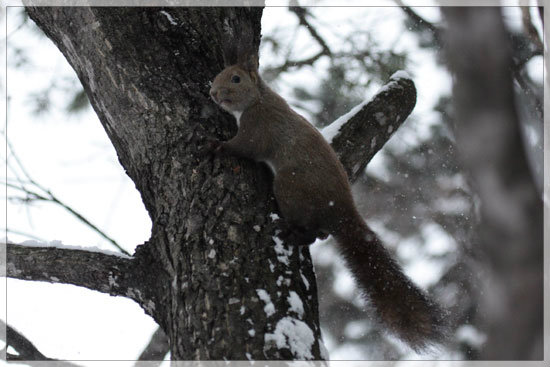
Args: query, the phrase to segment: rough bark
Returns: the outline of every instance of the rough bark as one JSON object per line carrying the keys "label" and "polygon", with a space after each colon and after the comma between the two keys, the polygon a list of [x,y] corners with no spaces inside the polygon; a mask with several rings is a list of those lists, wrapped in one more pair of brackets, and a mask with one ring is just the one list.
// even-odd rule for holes
{"label": "rough bark", "polygon": [[340,129],[339,134],[332,139],[332,146],[337,153],[347,172],[350,181],[354,182],[363,171],[368,163],[411,113],[416,103],[416,89],[412,80],[402,76],[395,76],[356,114]]}
{"label": "rough bark", "polygon": [[457,116],[456,133],[457,143],[462,161],[474,180],[476,189],[481,201],[480,245],[484,252],[489,266],[485,276],[484,292],[480,306],[481,323],[486,326],[488,337],[481,354],[481,359],[543,359],[543,209],[541,197],[537,193],[525,154],[514,99],[512,79],[512,60],[510,47],[499,8],[442,8],[449,27],[445,35],[447,62],[455,77],[453,95]]}
{"label": "rough bark", "polygon": [[163,360],[169,351],[169,342],[168,338],[162,329],[158,328],[155,332],[151,338],[150,342],[140,355],[138,359],[140,361],[158,361]]}
{"label": "rough bark", "polygon": [[7,272],[9,276],[16,279],[68,284],[79,286],[115,296],[123,296],[133,299],[146,308],[159,302],[157,298],[158,292],[151,292],[146,285],[152,286],[156,284],[158,276],[168,282],[164,274],[154,267],[150,267],[151,272],[143,273],[143,264],[130,258],[83,250],[49,247],[22,246],[7,243]]}
{"label": "rough bark", "polygon": [[[153,223],[151,239],[138,247],[128,266],[147,274],[138,288],[143,296],[134,298],[161,326],[169,338],[172,359],[181,360],[204,359],[321,359],[315,278],[308,248],[284,243],[274,246],[277,223],[271,214],[277,211],[271,189],[269,172],[264,166],[245,160],[228,157],[201,156],[197,154],[209,136],[226,140],[237,131],[232,117],[214,106],[208,95],[209,83],[223,67],[224,43],[238,42],[240,33],[252,33],[253,49],[258,49],[262,8],[28,8],[29,15],[53,41],[76,71],[100,120],[116,150],[121,164],[138,189]],[[311,332],[312,344],[305,354],[287,345],[277,347],[270,336],[289,316],[294,327],[301,325]],[[303,304],[304,314],[291,306],[290,298],[295,293]],[[29,251],[9,247],[7,260],[15,262],[17,251]],[[378,150],[389,137],[391,132],[380,137]],[[362,131],[363,136],[370,142],[374,132]],[[265,294],[269,295],[274,312],[267,307]],[[8,268],[8,277],[17,272],[16,267]],[[401,120],[411,111],[407,106]]]}

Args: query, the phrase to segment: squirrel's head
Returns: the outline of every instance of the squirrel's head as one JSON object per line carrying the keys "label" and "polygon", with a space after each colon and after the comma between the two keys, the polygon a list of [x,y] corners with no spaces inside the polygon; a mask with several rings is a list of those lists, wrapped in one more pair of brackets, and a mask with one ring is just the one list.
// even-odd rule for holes
{"label": "squirrel's head", "polygon": [[210,94],[215,103],[224,109],[230,112],[242,112],[260,99],[258,64],[257,57],[247,57],[236,64],[227,67],[215,77],[210,90]]}

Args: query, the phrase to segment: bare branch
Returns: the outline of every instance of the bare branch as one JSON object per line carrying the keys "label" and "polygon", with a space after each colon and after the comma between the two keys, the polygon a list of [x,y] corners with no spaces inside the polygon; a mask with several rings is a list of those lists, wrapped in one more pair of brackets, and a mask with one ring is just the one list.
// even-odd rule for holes
{"label": "bare branch", "polygon": [[15,230],[10,228],[6,228],[2,227],[0,230],[6,233],[10,233],[26,237],[30,239],[36,240],[41,242],[45,242],[46,240],[32,234],[21,231]]}
{"label": "bare branch", "polygon": [[17,355],[6,353],[6,359],[10,361],[28,361],[28,365],[33,365],[33,361],[56,361],[54,364],[61,367],[76,367],[76,365],[72,363],[64,361],[60,361],[47,357],[41,353],[35,345],[26,337],[12,327],[4,323],[4,321],[0,320],[0,327],[6,330],[5,338],[1,337],[4,342],[6,342],[6,346],[5,351],[9,345],[18,353]]}
{"label": "bare branch", "polygon": [[311,65],[321,57],[325,55],[323,51],[322,51],[311,57],[305,59],[299,60],[293,60],[287,59],[283,64],[276,67],[268,68],[263,71],[267,74],[272,74],[276,75],[280,73],[288,70],[291,68],[297,68],[308,65]]}
{"label": "bare branch", "polygon": [[326,42],[320,35],[317,31],[315,27],[307,20],[306,16],[310,15],[307,9],[299,6],[298,5],[297,1],[292,1],[295,5],[289,7],[289,10],[297,16],[300,24],[306,28],[310,34],[318,43],[321,47],[322,51],[320,52],[325,55],[331,55],[331,51]]}
{"label": "bare branch", "polygon": [[323,130],[324,135],[331,129],[337,129],[336,133],[332,138],[332,146],[338,155],[347,172],[351,182],[355,181],[371,159],[383,146],[411,113],[416,103],[416,89],[413,81],[403,76],[393,76],[390,80],[378,93],[373,99],[366,104],[352,116],[345,116],[350,119],[339,128],[340,121],[336,121]]}
{"label": "bare branch", "polygon": [[162,361],[169,351],[170,351],[169,340],[164,331],[159,327],[155,332],[152,337],[149,343],[142,353],[138,359],[140,361]]}
{"label": "bare branch", "polygon": [[10,183],[6,183],[7,186],[20,191],[24,192],[28,196],[23,200],[31,202],[35,200],[40,201],[44,201],[53,203],[63,208],[89,227],[98,234],[109,242],[125,255],[131,255],[123,248],[113,239],[95,225],[74,209],[56,197],[52,192],[33,182],[35,186],[45,192],[46,196],[31,190],[25,187],[21,187]]}
{"label": "bare branch", "polygon": [[6,246],[6,265],[7,277],[16,279],[75,285],[115,296],[121,296],[129,298],[137,302],[147,313],[154,317],[156,306],[162,302],[157,298],[164,294],[160,291],[169,285],[165,274],[151,250],[150,246],[142,245],[137,246],[136,251],[133,257],[126,256],[115,252],[110,253],[92,249],[71,248],[67,246],[57,247],[51,245],[36,243],[14,244],[8,242]]}
{"label": "bare branch", "polygon": [[144,301],[130,291],[139,285],[135,277],[136,273],[132,259],[116,255],[109,255],[105,253],[49,246],[39,247],[7,243],[7,277],[25,280],[43,281],[54,283],[72,284],[112,295],[128,297],[140,302]]}
{"label": "bare branch", "polygon": [[526,6],[521,7],[522,17],[522,21],[525,32],[536,47],[542,53],[544,49],[544,46],[541,39],[539,34],[532,21],[530,13],[530,7]]}
{"label": "bare branch", "polygon": [[[32,178],[16,154],[10,142],[6,138],[7,146],[10,151],[10,155],[14,160],[26,179],[25,183],[21,178],[17,177],[19,185],[11,184],[13,183],[6,182],[7,186],[20,191],[24,192],[29,200],[39,200],[53,203],[63,208],[89,227],[110,243],[124,254],[128,255],[130,254],[113,239],[73,208],[56,197],[52,192],[41,185]],[[26,184],[33,186],[37,189],[45,194],[41,194],[34,190],[27,188]]]}
{"label": "bare branch", "polygon": [[[289,69],[293,68],[297,68],[308,65],[312,65],[323,56],[333,56],[333,54],[326,42],[317,31],[315,27],[307,20],[307,16],[311,16],[307,9],[299,6],[298,5],[297,1],[292,1],[289,11],[295,14],[298,18],[300,25],[305,27],[313,38],[315,39],[321,48],[319,52],[312,56],[304,59],[294,60],[287,58],[283,64],[275,67],[265,69],[263,72],[267,75],[276,75]],[[275,40],[270,42],[276,44]]]}
{"label": "bare branch", "polygon": [[14,329],[10,326],[5,324],[1,319],[0,322],[0,327],[6,327],[6,345],[14,348],[18,353],[17,357],[21,360],[52,360],[46,357],[35,347],[33,343],[20,333]]}
{"label": "bare branch", "polygon": [[420,27],[424,28],[428,30],[436,35],[440,32],[439,28],[432,23],[428,21],[417,13],[410,7],[405,5],[401,0],[395,0],[396,4],[398,4],[405,13],[412,20]]}
{"label": "bare branch", "polygon": [[528,75],[522,70],[517,66],[512,67],[512,73],[514,78],[524,93],[529,99],[535,111],[540,123],[543,123],[543,104],[541,100],[535,91],[530,79]]}

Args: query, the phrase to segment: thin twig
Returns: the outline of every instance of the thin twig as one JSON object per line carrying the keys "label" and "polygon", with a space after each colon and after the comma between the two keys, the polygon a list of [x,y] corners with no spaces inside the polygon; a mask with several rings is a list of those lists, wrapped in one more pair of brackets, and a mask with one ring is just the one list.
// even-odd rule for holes
{"label": "thin twig", "polygon": [[542,102],[537,94],[534,90],[532,84],[528,81],[530,80],[529,76],[522,72],[522,70],[518,67],[514,67],[512,71],[513,76],[516,81],[527,97],[529,97],[531,100],[539,121],[543,124],[543,107]]}
{"label": "thin twig", "polygon": [[78,212],[67,204],[58,199],[52,192],[44,187],[33,179],[25,168],[15,152],[9,140],[6,139],[7,146],[11,154],[10,155],[17,164],[18,167],[25,177],[28,183],[32,185],[39,190],[45,193],[45,195],[40,194],[35,191],[28,189],[24,184],[21,178],[17,177],[18,182],[19,180],[21,187],[8,182],[4,183],[9,187],[22,191],[28,195],[33,196],[26,199],[30,201],[39,200],[49,202],[59,205],[93,230],[110,243],[121,252],[127,255],[131,254],[121,246],[116,241]]}
{"label": "thin twig", "polygon": [[8,228],[1,228],[0,230],[1,230],[4,232],[11,233],[17,235],[23,236],[32,239],[43,242],[45,242],[47,241],[39,237],[25,232],[12,229]]}
{"label": "thin twig", "polygon": [[289,7],[289,11],[293,12],[298,18],[300,25],[304,26],[308,31],[312,37],[316,40],[321,47],[323,55],[331,56],[331,51],[326,42],[320,35],[317,31],[307,19],[306,16],[310,15],[307,9],[302,7],[297,6],[297,1],[292,1],[296,5]]}
{"label": "thin twig", "polygon": [[300,26],[304,26],[309,32],[313,39],[315,39],[321,48],[321,50],[316,54],[307,58],[299,60],[292,60],[287,57],[284,59],[286,60],[282,65],[270,68],[264,70],[264,73],[269,74],[274,74],[276,75],[291,68],[297,68],[308,65],[312,65],[323,56],[333,56],[332,52],[323,38],[317,31],[315,27],[307,20],[307,16],[311,16],[307,9],[299,6],[297,1],[291,1],[291,5],[288,9],[297,16]]}
{"label": "thin twig", "polygon": [[432,23],[428,21],[417,13],[410,7],[405,5],[401,0],[395,0],[396,4],[400,6],[402,9],[409,17],[412,20],[420,27],[424,28],[428,30],[436,35],[440,32],[439,28]]}
{"label": "thin twig", "polygon": [[123,248],[113,239],[92,223],[81,214],[57,198],[51,191],[46,189],[35,183],[34,185],[47,193],[47,197],[36,192],[30,190],[24,187],[20,187],[5,181],[5,185],[11,188],[21,191],[30,196],[26,198],[21,200],[30,202],[31,201],[43,201],[55,203],[63,208],[89,227],[114,246],[123,253],[127,255],[131,255]]}
{"label": "thin twig", "polygon": [[522,17],[522,21],[525,32],[536,47],[542,53],[544,49],[544,46],[541,39],[539,34],[532,21],[530,13],[530,7],[526,6],[521,7]]}
{"label": "thin twig", "polygon": [[301,67],[307,65],[311,65],[321,57],[325,55],[323,51],[322,51],[317,54],[311,57],[305,59],[299,60],[286,60],[282,65],[275,67],[266,69],[264,72],[267,73],[273,73],[277,74],[286,71],[291,68],[296,68]]}

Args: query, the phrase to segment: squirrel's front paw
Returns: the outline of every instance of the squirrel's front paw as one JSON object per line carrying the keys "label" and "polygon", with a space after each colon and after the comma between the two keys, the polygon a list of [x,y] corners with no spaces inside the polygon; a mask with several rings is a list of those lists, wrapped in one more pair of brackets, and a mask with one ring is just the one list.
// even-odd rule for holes
{"label": "squirrel's front paw", "polygon": [[204,156],[211,154],[219,154],[221,151],[222,146],[222,142],[216,139],[211,138],[207,138],[206,142],[205,143],[198,151],[197,155],[201,157]]}
{"label": "squirrel's front paw", "polygon": [[210,139],[206,142],[205,146],[208,150],[210,152],[215,154],[221,152],[222,144],[222,142],[216,139]]}

